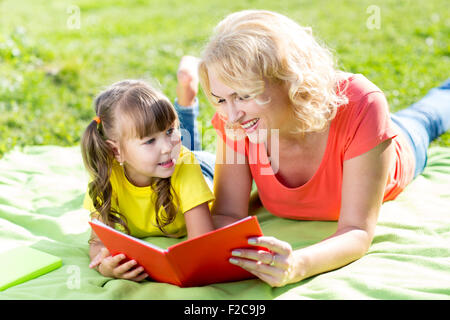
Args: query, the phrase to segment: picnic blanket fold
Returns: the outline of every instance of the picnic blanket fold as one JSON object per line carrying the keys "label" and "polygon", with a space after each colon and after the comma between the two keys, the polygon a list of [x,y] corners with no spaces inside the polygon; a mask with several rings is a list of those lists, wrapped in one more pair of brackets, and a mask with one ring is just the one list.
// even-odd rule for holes
{"label": "picnic blanket fold", "polygon": [[[364,257],[344,267],[280,288],[272,288],[258,279],[189,288],[181,288],[172,285],[147,281],[139,283],[102,277],[97,271],[89,269],[88,240],[90,232],[87,212],[82,209],[82,202],[88,179],[83,167],[79,147],[39,146],[13,150],[0,159],[0,252],[16,247],[26,245],[62,258],[63,266],[47,274],[0,292],[0,299],[232,299],[450,299],[450,148],[433,147],[429,149],[428,164],[423,174],[416,178],[397,199],[383,204],[372,246]],[[324,239],[336,230],[337,222],[299,221],[277,218],[261,208],[257,213],[264,234],[274,236],[291,244],[294,249],[301,248]],[[181,240],[160,237],[146,239],[161,247],[167,247]]]}

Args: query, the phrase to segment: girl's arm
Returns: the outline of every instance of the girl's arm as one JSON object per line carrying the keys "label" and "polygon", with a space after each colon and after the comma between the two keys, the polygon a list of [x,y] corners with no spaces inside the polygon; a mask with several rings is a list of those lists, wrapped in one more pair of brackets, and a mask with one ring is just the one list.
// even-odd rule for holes
{"label": "girl's arm", "polygon": [[[92,268],[96,268],[103,276],[109,277],[120,278],[139,282],[145,279],[148,275],[145,273],[143,268],[137,265],[136,261],[132,260],[122,263],[125,258],[124,254],[119,254],[113,257],[110,254],[108,250],[92,229],[89,242],[90,246],[89,253],[91,261],[89,267]],[[101,220],[99,216],[96,216],[96,219]]]}
{"label": "girl's arm", "polygon": [[218,137],[216,151],[216,163],[214,177],[214,192],[216,199],[212,207],[212,215],[215,227],[219,228],[246,217],[248,215],[250,195],[252,184],[252,178],[247,159],[245,159],[245,163],[236,163],[236,158],[243,156],[238,154],[223,142],[225,141]]}
{"label": "girl's arm", "polygon": [[207,202],[204,203],[185,212],[184,214],[188,236],[188,239],[190,239],[200,235],[214,230],[214,227],[209,208]]}
{"label": "girl's arm", "polygon": [[91,234],[89,242],[89,254],[91,261],[91,263],[95,263],[95,261],[93,261],[98,255],[103,247],[104,249],[105,247],[104,245],[98,237],[93,230],[91,230]]}
{"label": "girl's arm", "polygon": [[272,251],[274,255],[254,250],[247,250],[239,249],[231,261],[249,271],[272,286],[283,286],[289,283],[294,283],[317,274],[342,267],[362,257],[368,250],[373,238],[376,224],[385,189],[388,173],[393,157],[393,148],[390,138],[364,154],[344,162],[341,211],[337,230],[333,235],[322,241],[308,247],[293,251],[289,243],[270,237],[258,237],[253,244],[266,247]]}

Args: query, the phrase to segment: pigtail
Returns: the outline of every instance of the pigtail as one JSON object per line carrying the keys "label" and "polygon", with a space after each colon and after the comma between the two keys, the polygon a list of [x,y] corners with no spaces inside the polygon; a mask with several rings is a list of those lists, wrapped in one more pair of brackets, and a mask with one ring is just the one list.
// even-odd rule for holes
{"label": "pigtail", "polygon": [[[81,145],[84,164],[92,179],[88,187],[88,192],[96,211],[91,213],[91,216],[99,218],[106,224],[114,228],[120,226],[126,233],[131,234],[124,215],[114,210],[111,205],[112,191],[110,180],[113,164],[115,160],[113,149],[107,140],[114,138],[119,142],[125,137],[137,137],[142,139],[156,132],[166,131],[172,125],[178,125],[178,117],[175,109],[167,98],[144,82],[133,80],[125,80],[114,84],[95,98],[95,112],[96,116],[88,126],[83,135]],[[156,226],[167,236],[178,236],[169,234],[163,229],[174,221],[179,210],[179,203],[177,195],[173,191],[170,178],[154,178],[151,184],[156,214]],[[132,123],[132,126],[123,126],[124,122]],[[120,114],[120,120],[115,118],[116,114]]]}
{"label": "pigtail", "polygon": [[[177,197],[175,191],[172,195],[172,187],[170,178],[158,178],[152,185],[153,190],[156,197],[155,202],[156,222],[158,228],[166,235],[170,237],[177,237],[177,234],[171,235],[166,232],[164,228],[175,220],[177,214],[179,210],[178,199],[173,196]],[[158,210],[163,209],[160,215]]]}
{"label": "pigtail", "polygon": [[122,226],[128,234],[130,233],[123,215],[111,208],[112,188],[110,181],[114,156],[111,148],[101,132],[103,128],[94,119],[86,129],[82,137],[81,150],[84,164],[92,179],[88,186],[88,192],[96,211],[91,213],[91,217],[96,217],[100,218],[102,222],[112,227],[118,224]]}

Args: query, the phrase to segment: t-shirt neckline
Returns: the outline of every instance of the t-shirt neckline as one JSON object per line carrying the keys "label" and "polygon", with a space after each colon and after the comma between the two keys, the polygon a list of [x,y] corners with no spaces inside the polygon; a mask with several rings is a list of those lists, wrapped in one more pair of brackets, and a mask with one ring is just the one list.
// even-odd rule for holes
{"label": "t-shirt neckline", "polygon": [[[268,176],[271,176],[275,180],[278,185],[287,190],[296,191],[307,187],[318,176],[325,166],[328,158],[330,148],[331,148],[330,144],[334,136],[334,124],[335,122],[333,118],[330,124],[330,128],[328,134],[326,148],[321,160],[319,167],[314,174],[308,181],[301,185],[296,187],[289,187],[282,183],[276,176],[273,170],[271,163],[268,158],[267,151],[266,147],[264,143],[253,144],[254,148],[263,148],[261,153],[263,158],[263,163],[268,163],[267,170],[270,170]],[[258,162],[259,169],[261,166]]]}
{"label": "t-shirt neckline", "polygon": [[[314,174],[308,181],[301,185],[296,187],[289,187],[282,183],[276,176],[273,170],[271,163],[268,158],[267,151],[266,147],[264,143],[252,144],[249,140],[249,148],[251,144],[255,147],[252,148],[262,148],[262,155],[264,163],[268,163],[267,170],[270,170],[269,175],[275,180],[278,185],[286,190],[293,191],[298,191],[307,188],[321,173],[324,169],[328,158],[331,146],[331,141],[333,141],[335,134],[335,129],[336,117],[331,120],[331,121],[327,139],[326,148],[321,160],[319,167]],[[350,82],[354,80],[358,74],[352,74],[346,79]],[[258,167],[261,167],[260,163],[258,163]]]}

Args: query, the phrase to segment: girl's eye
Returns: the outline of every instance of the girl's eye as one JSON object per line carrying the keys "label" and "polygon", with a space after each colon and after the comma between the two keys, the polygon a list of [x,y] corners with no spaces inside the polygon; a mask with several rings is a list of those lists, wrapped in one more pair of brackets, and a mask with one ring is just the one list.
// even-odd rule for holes
{"label": "girl's eye", "polygon": [[154,138],[148,140],[144,143],[147,144],[153,144],[155,140]]}
{"label": "girl's eye", "polygon": [[171,127],[167,132],[167,136],[171,138],[174,141],[179,141],[177,140],[181,137],[180,130],[178,127]]}
{"label": "girl's eye", "polygon": [[219,99],[217,103],[220,104],[224,103],[225,101],[225,99]]}

